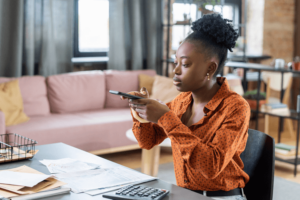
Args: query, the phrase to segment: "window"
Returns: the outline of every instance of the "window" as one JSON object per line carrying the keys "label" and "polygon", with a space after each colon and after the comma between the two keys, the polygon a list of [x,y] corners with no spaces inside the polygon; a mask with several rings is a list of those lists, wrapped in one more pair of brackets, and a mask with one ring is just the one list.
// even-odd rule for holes
{"label": "window", "polygon": [[[175,0],[175,3],[173,3],[173,22],[174,26],[172,26],[172,50],[177,50],[182,40],[186,37],[192,32],[191,28],[191,22],[195,21],[201,16],[201,12],[198,8],[199,5],[194,4],[189,0]],[[235,28],[239,30],[241,36],[241,0],[225,0],[223,6],[219,5],[207,5],[204,7],[208,10],[212,10],[215,12],[221,13],[224,18],[232,20]]]}
{"label": "window", "polygon": [[223,9],[221,5],[211,6],[213,5],[206,5],[205,8],[209,10],[213,10],[215,12],[221,13],[224,19],[225,18],[231,20],[234,26],[237,27],[239,26],[239,18],[240,20],[239,13],[239,9],[238,5],[232,4],[225,4],[223,7]]}
{"label": "window", "polygon": [[191,31],[190,26],[191,28],[191,23],[196,20],[197,11],[197,7],[196,4],[177,3],[173,3],[173,22],[174,26],[172,28],[172,48],[173,50],[177,50],[181,42]]}
{"label": "window", "polygon": [[85,57],[102,56],[106,56],[109,49],[109,0],[75,0],[75,16],[74,47],[74,57]]}
{"label": "window", "polygon": [[209,10],[213,10],[213,11],[221,13],[223,17],[224,18],[232,20],[232,22],[235,28],[239,30],[239,34],[242,35],[242,30],[241,28],[243,27],[241,19],[242,19],[242,1],[238,0],[225,0],[224,2],[223,9],[221,5],[216,5],[214,6],[210,5],[206,5],[205,8]]}

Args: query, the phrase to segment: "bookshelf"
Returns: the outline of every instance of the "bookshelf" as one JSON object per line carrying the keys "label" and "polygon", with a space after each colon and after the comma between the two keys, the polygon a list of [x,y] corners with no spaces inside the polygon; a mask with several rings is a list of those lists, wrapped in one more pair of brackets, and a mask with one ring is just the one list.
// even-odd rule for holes
{"label": "bookshelf", "polygon": [[[297,166],[300,165],[300,158],[298,158],[299,145],[300,131],[300,113],[295,110],[290,110],[291,115],[287,116],[277,114],[265,112],[261,112],[259,109],[259,97],[260,89],[261,75],[261,71],[272,71],[281,73],[281,100],[282,102],[283,92],[283,74],[287,72],[291,72],[294,74],[299,74],[300,76],[300,71],[291,70],[287,69],[276,69],[272,67],[265,65],[257,64],[253,63],[233,62],[228,62],[227,61],[226,66],[234,68],[243,68],[244,70],[244,76],[243,81],[245,84],[246,80],[246,71],[251,69],[259,71],[258,72],[258,76],[257,97],[256,102],[257,100],[257,105],[256,109],[252,110],[251,111],[251,112],[256,114],[256,117],[259,114],[268,115],[278,117],[279,117],[281,122],[283,118],[284,119],[291,119],[297,121],[296,138],[296,152],[295,159],[291,159],[287,160],[279,158],[275,156],[276,160],[294,165],[294,176],[298,175],[297,174]],[[280,142],[281,138],[281,129],[282,123],[279,123],[278,142]],[[258,117],[257,117],[256,118],[256,125],[255,129],[258,130]]]}

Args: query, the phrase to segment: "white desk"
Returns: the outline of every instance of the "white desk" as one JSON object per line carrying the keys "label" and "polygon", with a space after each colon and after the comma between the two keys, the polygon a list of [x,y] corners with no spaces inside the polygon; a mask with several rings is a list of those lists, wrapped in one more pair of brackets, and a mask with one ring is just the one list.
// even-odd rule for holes
{"label": "white desk", "polygon": [[[167,147],[171,147],[171,142],[169,138],[166,138],[160,145],[156,146],[155,146],[150,150],[142,149],[142,161],[141,172],[151,176],[157,176],[159,166],[160,148],[162,146]],[[129,129],[126,133],[127,138],[133,141],[137,142],[137,141],[132,131],[132,129]]]}
{"label": "white desk", "polygon": [[[0,170],[4,170],[13,168],[25,165],[37,170],[45,174],[50,174],[46,166],[41,164],[38,160],[47,159],[54,159],[69,158],[78,159],[83,161],[88,162],[99,164],[104,168],[117,167],[123,167],[118,164],[102,158],[81,150],[65,144],[61,143],[57,143],[53,144],[50,144],[38,146],[35,148],[40,151],[30,160],[23,160],[14,162],[6,163],[2,163],[0,166]],[[158,179],[158,180],[145,183],[140,185],[147,186],[157,188],[162,188],[166,189],[170,191],[169,195],[163,198],[165,200],[180,200],[184,199],[193,200],[213,200],[210,198],[189,190],[169,183]],[[65,194],[49,197],[41,198],[44,200],[108,200],[107,198],[103,198],[102,194],[93,196],[83,193],[78,193],[78,194],[71,192],[72,193]]]}

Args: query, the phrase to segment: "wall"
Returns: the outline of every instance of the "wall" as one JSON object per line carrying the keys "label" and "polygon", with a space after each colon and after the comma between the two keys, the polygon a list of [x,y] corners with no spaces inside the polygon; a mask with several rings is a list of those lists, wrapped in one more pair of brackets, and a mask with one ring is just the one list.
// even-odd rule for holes
{"label": "wall", "polygon": [[247,0],[247,31],[246,33],[247,51],[248,54],[266,54],[272,56],[272,59],[266,60],[261,63],[265,64],[270,64],[273,59],[278,58],[283,58],[287,62],[292,61],[294,56],[295,42],[295,5],[297,0]]}
{"label": "wall", "polygon": [[247,45],[247,50],[246,50],[248,54],[262,54],[263,52],[263,35],[264,15],[264,4],[265,0],[248,0],[247,5],[247,26],[246,33],[247,41],[246,39]]}
{"label": "wall", "polygon": [[[274,58],[272,59],[279,58],[283,58],[287,62],[293,61],[294,49],[294,39],[295,17],[295,0],[265,0],[264,16],[263,37],[263,53],[270,55]],[[266,60],[268,61],[264,61],[265,64],[269,64],[271,60]]]}
{"label": "wall", "polygon": [[300,1],[298,0],[296,0],[295,13],[296,11],[295,16],[295,22],[296,26],[295,35],[295,47],[294,45],[295,51],[294,56],[300,56]]}

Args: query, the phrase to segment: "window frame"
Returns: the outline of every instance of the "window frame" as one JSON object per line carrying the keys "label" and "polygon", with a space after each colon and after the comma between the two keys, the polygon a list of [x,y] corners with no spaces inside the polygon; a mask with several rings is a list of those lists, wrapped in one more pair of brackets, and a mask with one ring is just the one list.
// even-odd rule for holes
{"label": "window frame", "polygon": [[79,37],[78,14],[78,8],[79,0],[75,0],[74,5],[74,40],[73,53],[73,57],[107,57],[108,55],[108,51],[98,52],[80,52],[79,49]]}
{"label": "window frame", "polygon": [[[239,37],[240,36],[242,36],[242,28],[244,24],[245,26],[245,21],[243,24],[242,21],[242,17],[243,19],[242,12],[242,4],[241,0],[224,0],[224,6],[227,5],[233,6],[237,6],[238,10],[239,17],[238,22],[238,24],[233,24],[238,30]],[[178,3],[191,4],[196,4],[192,1],[180,0],[175,0],[174,3]],[[180,26],[184,26],[186,25],[182,25]],[[237,26],[239,27],[236,27]],[[172,47],[171,48],[172,50]]]}
{"label": "window frame", "polygon": [[[228,5],[234,5],[238,7],[239,11],[238,10],[239,16],[238,24],[239,36],[242,36],[242,26],[240,25],[245,25],[246,23],[247,22],[242,23],[242,18],[243,20],[244,16],[242,16],[242,4],[241,0],[225,0],[225,4],[223,5],[227,4]],[[234,25],[236,25],[235,23]]]}

